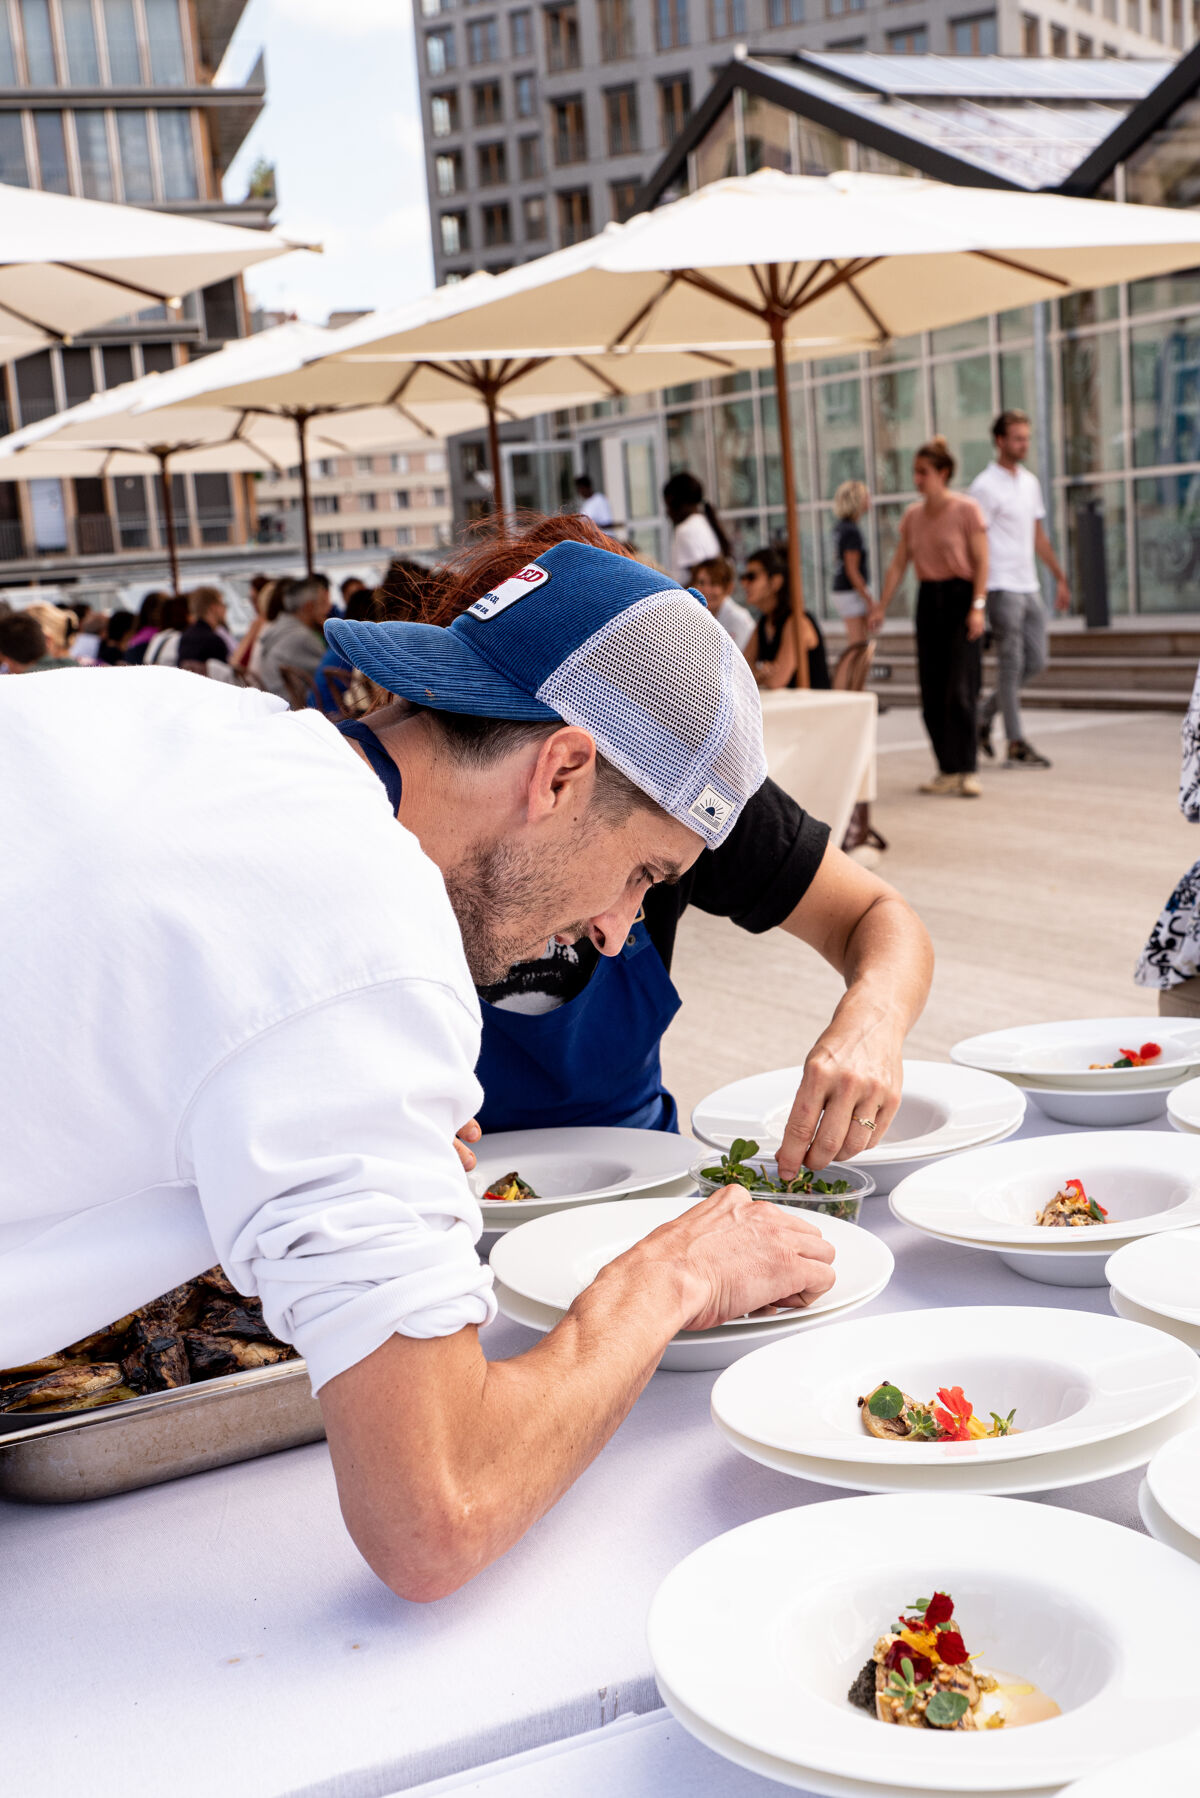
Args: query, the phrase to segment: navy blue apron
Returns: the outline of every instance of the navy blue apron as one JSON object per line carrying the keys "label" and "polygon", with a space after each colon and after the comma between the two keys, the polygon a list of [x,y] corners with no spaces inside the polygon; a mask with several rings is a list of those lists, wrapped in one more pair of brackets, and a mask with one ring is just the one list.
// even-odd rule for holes
{"label": "navy blue apron", "polygon": [[[483,1019],[482,1049],[476,1071],[486,1095],[478,1119],[484,1131],[575,1125],[614,1125],[677,1132],[677,1106],[663,1085],[659,1044],[682,1002],[639,914],[618,957],[602,956],[582,993],[554,1010],[532,1015],[480,1002]],[[367,724],[355,720],[338,725],[340,732],[362,745],[395,810],[401,801],[401,773]]]}

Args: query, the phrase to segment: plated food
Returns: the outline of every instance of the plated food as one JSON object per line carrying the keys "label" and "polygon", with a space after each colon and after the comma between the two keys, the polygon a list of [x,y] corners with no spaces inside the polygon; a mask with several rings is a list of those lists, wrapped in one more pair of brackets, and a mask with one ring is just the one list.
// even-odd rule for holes
{"label": "plated food", "polygon": [[1106,1223],[1110,1220],[1109,1212],[1085,1192],[1082,1182],[1077,1179],[1069,1179],[1046,1206],[1037,1215],[1035,1221],[1038,1226],[1076,1228]]}
{"label": "plated food", "polygon": [[669,1132],[610,1126],[560,1127],[486,1133],[474,1147],[476,1165],[469,1177],[488,1231],[506,1231],[526,1221],[567,1208],[630,1194],[679,1189],[673,1184],[687,1178],[692,1165],[701,1152],[701,1145],[690,1138]]}
{"label": "plated food", "polygon": [[735,1184],[762,1198],[777,1198],[798,1207],[856,1223],[859,1216],[862,1198],[874,1187],[870,1177],[850,1168],[841,1173],[834,1165],[823,1177],[804,1167],[789,1182],[781,1179],[776,1160],[759,1157],[759,1144],[752,1139],[736,1138],[718,1162],[693,1169],[701,1196]]}
{"label": "plated food", "polygon": [[218,1266],[59,1352],[0,1372],[0,1415],[87,1410],[294,1358],[295,1350],[275,1338],[264,1323],[259,1300],[239,1294]]}
{"label": "plated food", "polygon": [[1162,1049],[1156,1042],[1146,1042],[1138,1049],[1120,1049],[1117,1058],[1110,1062],[1089,1063],[1089,1071],[1118,1069],[1149,1066],[1162,1058]]}
{"label": "plated food", "polygon": [[1146,1018],[1105,1018],[1025,1025],[966,1038],[951,1049],[951,1059],[958,1064],[990,1071],[1016,1083],[1036,1088],[1119,1093],[1135,1088],[1178,1083],[1200,1070],[1200,1025],[1195,1020],[1162,1018],[1155,1019],[1156,1040],[1144,1041]]}
{"label": "plated food", "polygon": [[954,1602],[948,1593],[934,1591],[931,1598],[918,1598],[878,1637],[870,1657],[849,1688],[848,1701],[880,1721],[895,1726],[950,1731],[988,1730],[1034,1723],[1061,1714],[1059,1705],[1028,1682],[1002,1678],[975,1664],[979,1657],[970,1654],[954,1617]]}
{"label": "plated food", "polygon": [[971,1441],[1015,1435],[1015,1407],[1005,1416],[992,1411],[990,1425],[976,1415],[961,1386],[939,1388],[935,1400],[920,1404],[889,1381],[883,1382],[857,1401],[867,1434],[882,1441]]}
{"label": "plated food", "polygon": [[483,1199],[510,1203],[541,1198],[534,1188],[514,1170],[501,1176],[490,1184],[482,1195]]}

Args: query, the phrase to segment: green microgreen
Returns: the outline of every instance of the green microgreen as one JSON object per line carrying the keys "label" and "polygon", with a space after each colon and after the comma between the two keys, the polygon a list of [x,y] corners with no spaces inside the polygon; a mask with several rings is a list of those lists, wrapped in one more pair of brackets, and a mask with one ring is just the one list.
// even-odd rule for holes
{"label": "green microgreen", "polygon": [[1013,1432],[1013,1421],[1015,1417],[1015,1406],[1005,1418],[994,1412],[990,1412],[993,1422],[993,1428],[990,1434],[997,1437],[1007,1436]]}
{"label": "green microgreen", "polygon": [[928,1700],[925,1711],[926,1721],[937,1728],[954,1728],[968,1710],[968,1700],[966,1695],[960,1691],[948,1690],[939,1690]]}
{"label": "green microgreen", "polygon": [[906,1712],[912,1710],[917,1698],[928,1691],[930,1682],[916,1682],[914,1675],[914,1667],[911,1658],[903,1657],[900,1672],[893,1669],[889,1675],[886,1692],[893,1697],[903,1699],[903,1707]]}

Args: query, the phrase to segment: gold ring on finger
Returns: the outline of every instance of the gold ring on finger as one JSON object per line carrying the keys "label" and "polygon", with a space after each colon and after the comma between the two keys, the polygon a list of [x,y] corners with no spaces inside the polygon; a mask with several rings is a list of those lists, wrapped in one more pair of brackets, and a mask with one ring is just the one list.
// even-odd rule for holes
{"label": "gold ring on finger", "polygon": [[871,1132],[875,1131],[876,1125],[875,1120],[862,1117],[853,1118],[854,1123]]}

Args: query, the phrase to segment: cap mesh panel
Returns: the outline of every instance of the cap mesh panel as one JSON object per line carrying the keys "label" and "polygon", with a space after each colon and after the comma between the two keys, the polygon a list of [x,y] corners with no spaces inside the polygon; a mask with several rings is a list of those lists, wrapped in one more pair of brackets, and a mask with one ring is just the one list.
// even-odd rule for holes
{"label": "cap mesh panel", "polygon": [[[670,814],[715,846],[730,833],[745,803],[766,777],[759,696],[750,668],[728,634],[690,594],[673,587],[650,595],[629,607],[588,639],[538,688],[537,697],[567,721],[589,730],[602,754]],[[704,804],[692,811],[709,789],[729,806]]]}

